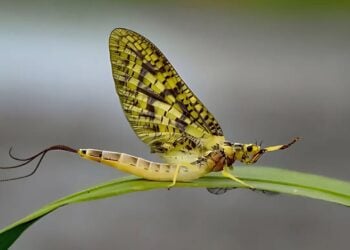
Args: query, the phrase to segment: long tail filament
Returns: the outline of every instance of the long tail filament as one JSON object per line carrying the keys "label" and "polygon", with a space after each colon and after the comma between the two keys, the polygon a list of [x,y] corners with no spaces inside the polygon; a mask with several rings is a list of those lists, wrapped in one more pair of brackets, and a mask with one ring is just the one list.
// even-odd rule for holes
{"label": "long tail filament", "polygon": [[47,152],[57,150],[61,150],[70,152],[77,153],[77,150],[67,146],[63,145],[55,145],[45,149],[38,153],[28,158],[20,158],[13,155],[12,150],[12,146],[9,151],[9,156],[13,159],[17,161],[24,162],[17,165],[11,166],[1,167],[0,165],[0,169],[13,169],[22,167],[28,164],[38,157],[40,157],[38,162],[35,167],[33,171],[32,171],[28,174],[22,176],[4,179],[0,179],[0,182],[10,181],[15,180],[22,179],[31,176],[36,173],[43,159]]}

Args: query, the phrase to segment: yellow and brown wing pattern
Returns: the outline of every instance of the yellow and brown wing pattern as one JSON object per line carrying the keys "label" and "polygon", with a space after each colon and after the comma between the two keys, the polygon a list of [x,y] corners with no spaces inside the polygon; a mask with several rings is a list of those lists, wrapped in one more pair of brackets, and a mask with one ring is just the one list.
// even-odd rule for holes
{"label": "yellow and brown wing pattern", "polygon": [[141,140],[150,146],[153,152],[166,153],[173,151],[188,151],[209,148],[213,144],[223,140],[223,133],[218,123],[213,116],[196,96],[191,91],[177,73],[173,67],[159,49],[147,39],[141,35],[133,31],[117,27],[110,35],[109,43],[110,55],[115,86],[126,116],[134,131]]}

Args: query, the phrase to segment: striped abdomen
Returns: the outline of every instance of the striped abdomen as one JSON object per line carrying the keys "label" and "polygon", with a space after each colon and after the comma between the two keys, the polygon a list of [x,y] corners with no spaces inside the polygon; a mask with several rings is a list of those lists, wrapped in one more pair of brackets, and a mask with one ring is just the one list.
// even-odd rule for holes
{"label": "striped abdomen", "polygon": [[[175,164],[158,163],[149,161],[142,158],[123,153],[107,151],[92,149],[81,149],[77,152],[82,158],[91,160],[99,162],[125,172],[150,180],[161,181],[172,181],[176,170],[177,165]],[[191,181],[200,177],[204,175],[209,172],[206,167],[201,164],[190,165],[185,164],[185,166],[180,165],[177,181]]]}

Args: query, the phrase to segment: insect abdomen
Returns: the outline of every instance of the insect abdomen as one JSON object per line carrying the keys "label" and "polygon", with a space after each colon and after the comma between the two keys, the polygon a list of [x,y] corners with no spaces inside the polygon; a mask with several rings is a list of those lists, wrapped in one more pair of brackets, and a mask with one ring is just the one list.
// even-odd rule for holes
{"label": "insect abdomen", "polygon": [[[125,172],[147,179],[151,180],[160,181],[172,181],[174,175],[176,170],[176,164],[172,164],[160,163],[149,161],[142,158],[123,153],[107,151],[92,149],[81,149],[77,152],[82,158],[91,160],[99,162]],[[179,181],[190,181],[198,178],[202,176],[206,173],[202,167],[197,166],[193,165],[193,169],[186,166],[182,166],[180,167],[177,179]]]}

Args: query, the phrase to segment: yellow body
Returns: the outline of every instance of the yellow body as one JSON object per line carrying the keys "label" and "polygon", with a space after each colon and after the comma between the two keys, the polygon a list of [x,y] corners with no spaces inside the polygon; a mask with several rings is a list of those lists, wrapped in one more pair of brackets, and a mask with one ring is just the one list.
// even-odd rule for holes
{"label": "yellow body", "polygon": [[[102,163],[103,164],[117,169],[130,174],[144,178],[149,180],[160,181],[172,181],[177,168],[177,164],[169,164],[152,162],[139,157],[137,157],[123,153],[104,151],[93,149],[81,149],[77,152],[82,158]],[[191,181],[197,179],[211,171],[212,167],[209,162],[206,166],[192,165],[185,164],[180,166],[177,177],[177,181],[181,181],[186,182]]]}

